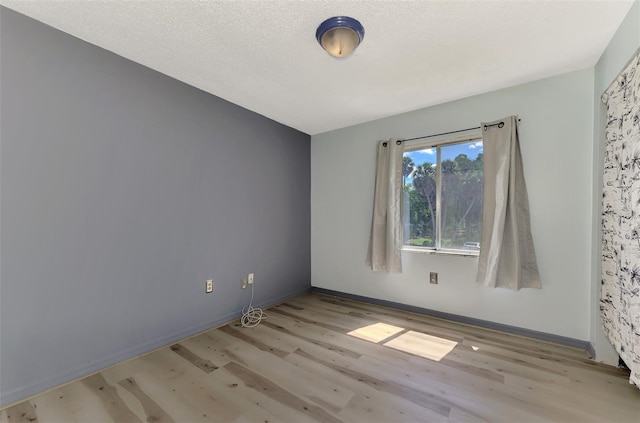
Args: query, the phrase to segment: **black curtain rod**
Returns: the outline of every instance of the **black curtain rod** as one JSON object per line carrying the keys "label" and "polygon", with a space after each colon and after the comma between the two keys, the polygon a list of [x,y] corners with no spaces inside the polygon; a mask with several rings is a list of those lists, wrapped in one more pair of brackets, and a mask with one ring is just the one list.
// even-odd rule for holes
{"label": "black curtain rod", "polygon": [[[474,127],[465,129],[457,130],[443,133],[428,135],[412,138],[402,140],[403,142],[405,141],[409,141],[427,138],[445,135],[453,134],[481,128],[479,125],[478,127]],[[504,126],[504,122],[500,122],[499,124],[488,125],[491,126],[496,126],[503,125],[499,127]],[[485,127],[489,127],[486,124]]]}
{"label": "black curtain rod", "polygon": [[[434,137],[439,136],[453,134],[477,129],[481,129],[485,130],[490,127],[497,126],[500,128],[504,127],[504,122],[501,122],[489,125],[485,125],[481,126],[458,130],[443,133],[427,135],[418,137],[400,140],[396,141],[396,144],[399,145],[403,142]],[[386,147],[387,143],[386,142],[382,145]],[[518,122],[522,120],[519,117]]]}

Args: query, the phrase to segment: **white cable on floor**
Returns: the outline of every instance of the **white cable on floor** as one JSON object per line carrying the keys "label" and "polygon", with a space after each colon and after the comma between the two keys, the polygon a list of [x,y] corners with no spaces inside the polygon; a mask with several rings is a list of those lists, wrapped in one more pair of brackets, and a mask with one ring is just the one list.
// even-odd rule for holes
{"label": "white cable on floor", "polygon": [[262,320],[268,318],[261,308],[253,308],[252,304],[254,296],[254,284],[251,284],[251,298],[250,302],[248,306],[243,307],[242,311],[241,324],[242,327],[253,327],[258,325]]}

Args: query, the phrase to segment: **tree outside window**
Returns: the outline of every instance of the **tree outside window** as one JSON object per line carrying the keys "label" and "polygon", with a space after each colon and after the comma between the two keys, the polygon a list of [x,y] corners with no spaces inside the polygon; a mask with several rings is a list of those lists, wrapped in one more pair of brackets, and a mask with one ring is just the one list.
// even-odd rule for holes
{"label": "tree outside window", "polygon": [[460,142],[414,147],[407,146],[403,159],[404,220],[405,246],[420,247],[437,250],[463,250],[470,253],[478,253],[481,234],[483,186],[483,159],[481,139],[473,139]]}

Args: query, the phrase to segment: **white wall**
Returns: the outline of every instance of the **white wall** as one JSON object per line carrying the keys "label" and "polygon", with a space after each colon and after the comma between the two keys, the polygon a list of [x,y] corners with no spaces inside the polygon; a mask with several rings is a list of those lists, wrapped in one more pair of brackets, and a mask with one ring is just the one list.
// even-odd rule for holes
{"label": "white wall", "polygon": [[632,7],[598,62],[595,67],[594,78],[594,154],[593,166],[594,170],[593,195],[594,200],[592,204],[593,210],[592,270],[591,311],[591,333],[590,338],[597,352],[597,360],[612,364],[617,364],[618,356],[606,338],[602,330],[599,308],[599,297],[601,281],[601,235],[602,183],[604,148],[604,132],[606,113],[606,107],[600,102],[600,96],[623,68],[634,53],[640,46],[640,1],[636,1]]}
{"label": "white wall", "polygon": [[[422,307],[588,341],[590,335],[592,212],[593,95],[594,69],[587,69],[523,85],[476,96],[335,131],[312,136],[311,147],[312,188],[311,197],[312,286]],[[525,289],[518,292],[486,288],[474,283],[478,259],[403,252],[404,273],[400,274],[374,273],[364,265],[370,229],[376,140],[394,137],[407,138],[471,127],[516,113],[521,117],[520,138],[531,207],[533,234],[543,286],[542,290]],[[430,271],[439,272],[439,285],[430,285],[427,279]]]}

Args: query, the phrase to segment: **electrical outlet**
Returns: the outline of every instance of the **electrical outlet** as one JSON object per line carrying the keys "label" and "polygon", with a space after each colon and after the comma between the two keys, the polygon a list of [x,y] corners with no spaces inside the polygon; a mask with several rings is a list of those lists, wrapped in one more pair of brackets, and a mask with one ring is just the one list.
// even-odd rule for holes
{"label": "electrical outlet", "polygon": [[242,281],[242,289],[245,289],[247,286],[247,278],[244,278]]}
{"label": "electrical outlet", "polygon": [[248,276],[248,284],[253,284],[254,282],[254,273],[249,273]]}
{"label": "electrical outlet", "polygon": [[213,280],[208,280],[206,281],[205,292],[208,293],[212,293],[214,288]]}
{"label": "electrical outlet", "polygon": [[430,278],[429,280],[431,284],[438,284],[438,273],[436,272],[430,272]]}

